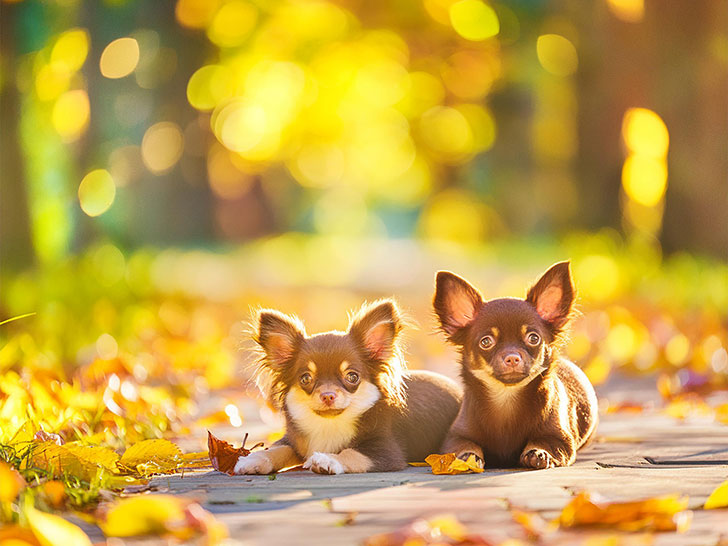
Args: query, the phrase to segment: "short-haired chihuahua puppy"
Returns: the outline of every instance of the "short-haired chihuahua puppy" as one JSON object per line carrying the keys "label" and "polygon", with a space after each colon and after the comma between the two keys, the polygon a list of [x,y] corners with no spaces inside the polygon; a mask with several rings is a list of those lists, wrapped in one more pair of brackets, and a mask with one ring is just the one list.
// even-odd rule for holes
{"label": "short-haired chihuahua puppy", "polygon": [[403,321],[394,300],[382,300],[364,306],[352,317],[347,332],[335,331],[308,336],[299,319],[273,310],[261,310],[257,316],[254,338],[261,350],[258,366],[259,384],[272,405],[283,412],[286,422],[286,435],[269,448],[239,458],[234,470],[235,474],[266,474],[303,462],[304,467],[318,473],[330,474],[393,471],[405,468],[408,461],[418,461],[438,450],[460,406],[461,394],[459,387],[446,377],[430,372],[407,372],[399,340]]}
{"label": "short-haired chihuahua puppy", "polygon": [[443,452],[454,452],[462,460],[474,453],[480,465],[491,467],[513,467],[518,465],[536,469],[573,464],[579,447],[584,446],[596,428],[598,413],[596,394],[586,375],[576,366],[559,355],[575,299],[575,290],[568,261],[551,266],[528,292],[525,299],[503,298],[484,301],[479,292],[461,277],[446,271],[437,272],[433,305],[441,328],[449,341],[458,347],[464,388],[463,403],[443,445]]}

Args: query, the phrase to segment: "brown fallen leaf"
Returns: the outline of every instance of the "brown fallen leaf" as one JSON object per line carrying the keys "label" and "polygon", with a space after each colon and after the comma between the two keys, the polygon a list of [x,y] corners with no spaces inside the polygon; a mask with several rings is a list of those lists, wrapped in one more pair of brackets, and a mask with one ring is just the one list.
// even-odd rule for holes
{"label": "brown fallen leaf", "polygon": [[685,532],[690,526],[692,512],[687,510],[688,498],[675,495],[669,495],[628,502],[594,502],[588,492],[581,492],[568,504],[564,508],[558,519],[561,526],[566,527],[594,526],[611,527],[624,531],[670,531]]}
{"label": "brown fallen leaf", "polygon": [[446,454],[432,454],[426,457],[425,461],[432,469],[433,474],[442,474],[453,475],[473,472],[480,473],[484,470],[477,465],[475,456],[472,455],[465,461],[458,459],[454,453],[448,453]]}
{"label": "brown fallen leaf", "polygon": [[208,448],[210,461],[214,469],[218,471],[233,475],[233,471],[239,457],[249,455],[252,450],[263,446],[262,442],[255,445],[249,449],[245,448],[245,444],[249,435],[246,433],[240,448],[235,448],[229,443],[217,438],[208,431]]}

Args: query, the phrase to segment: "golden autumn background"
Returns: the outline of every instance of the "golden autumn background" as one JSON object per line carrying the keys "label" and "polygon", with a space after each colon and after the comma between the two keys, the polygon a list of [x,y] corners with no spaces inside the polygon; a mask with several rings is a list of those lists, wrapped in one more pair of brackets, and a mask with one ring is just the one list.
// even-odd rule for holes
{"label": "golden autumn background", "polygon": [[[103,446],[118,453],[144,440],[170,438],[192,453],[205,449],[205,428],[232,427],[265,437],[279,425],[249,382],[251,359],[246,331],[252,308],[265,306],[300,315],[310,332],[346,327],[346,313],[367,299],[394,295],[419,327],[407,332],[409,365],[455,376],[454,353],[435,332],[430,306],[435,270],[449,269],[468,278],[488,296],[519,295],[553,262],[571,258],[581,308],[567,352],[598,386],[615,378],[647,378],[655,384],[655,402],[679,419],[695,414],[728,422],[728,407],[714,403],[711,393],[728,388],[727,145],[728,15],[720,3],[599,0],[593,2],[445,0],[400,1],[114,0],[26,0],[1,2],[0,99],[2,118],[0,229],[0,320],[18,318],[0,325],[0,458],[21,470],[27,482],[56,473],[70,504],[81,507],[98,502],[100,490],[118,487],[119,471],[70,475],[34,462],[26,447],[38,432],[57,434],[66,444]],[[128,473],[141,480],[150,470],[141,458]],[[38,506],[49,507],[48,493],[29,494]],[[631,401],[604,399],[604,411]],[[6,503],[3,517],[18,519]]]}

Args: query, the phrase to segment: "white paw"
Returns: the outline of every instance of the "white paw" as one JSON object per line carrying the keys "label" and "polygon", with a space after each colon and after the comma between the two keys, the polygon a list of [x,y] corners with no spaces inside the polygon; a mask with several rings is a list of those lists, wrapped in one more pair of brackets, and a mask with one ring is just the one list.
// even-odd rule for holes
{"label": "white paw", "polygon": [[238,475],[245,474],[270,474],[273,470],[273,464],[270,458],[263,452],[253,452],[246,456],[240,456],[234,468],[234,474]]}
{"label": "white paw", "polygon": [[338,461],[334,455],[320,452],[315,452],[303,463],[303,468],[312,470],[314,472],[322,474],[341,474],[345,472],[344,466]]}

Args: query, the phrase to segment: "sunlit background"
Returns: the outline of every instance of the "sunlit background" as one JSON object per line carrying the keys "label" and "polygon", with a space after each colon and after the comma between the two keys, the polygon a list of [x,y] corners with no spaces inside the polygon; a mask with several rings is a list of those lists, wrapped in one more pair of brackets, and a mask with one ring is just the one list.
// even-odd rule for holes
{"label": "sunlit background", "polygon": [[[26,422],[71,436],[99,432],[109,444],[182,431],[182,423],[246,425],[246,404],[261,403],[247,383],[249,357],[243,332],[252,307],[262,305],[300,314],[310,332],[346,326],[346,313],[367,298],[395,295],[420,328],[409,333],[409,364],[455,375],[454,354],[436,334],[429,307],[435,270],[448,268],[472,280],[487,296],[518,295],[552,262],[571,258],[583,315],[577,320],[568,353],[600,385],[614,372],[653,377],[664,399],[728,387],[728,220],[728,9],[720,2],[617,0],[570,2],[560,0],[276,1],[250,0],[23,0],[1,2],[2,196],[0,203],[0,319],[36,313],[0,326],[0,440],[7,440]],[[677,416],[711,408],[682,400],[670,407]],[[201,403],[210,390],[222,394],[220,408]]]}

